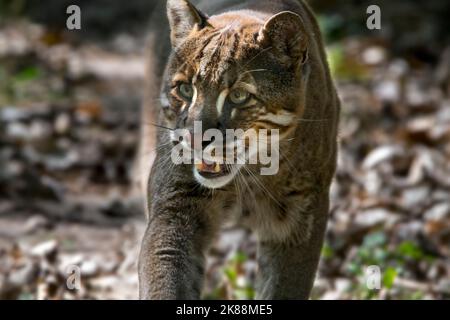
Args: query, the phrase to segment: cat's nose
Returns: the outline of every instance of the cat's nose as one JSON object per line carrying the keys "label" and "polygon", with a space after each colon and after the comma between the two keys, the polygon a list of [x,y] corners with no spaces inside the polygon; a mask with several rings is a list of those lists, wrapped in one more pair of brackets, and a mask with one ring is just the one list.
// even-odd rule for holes
{"label": "cat's nose", "polygon": [[[203,134],[198,134],[200,133],[195,134],[193,130],[188,130],[183,136],[183,138],[189,146],[193,149],[200,147],[203,150],[211,144],[215,140],[214,137],[209,141],[203,141]],[[198,139],[198,141],[195,140]]]}
{"label": "cat's nose", "polygon": [[[204,141],[203,138],[203,134],[199,134],[199,133],[195,134],[193,130],[188,130],[183,136],[184,141],[193,149],[200,148],[200,146],[202,150],[205,150],[207,147],[215,142],[215,137],[213,137],[209,140]],[[198,141],[195,140],[198,139]]]}
{"label": "cat's nose", "polygon": [[216,140],[214,139],[216,138],[212,137],[211,141],[202,141],[202,149],[204,150]]}

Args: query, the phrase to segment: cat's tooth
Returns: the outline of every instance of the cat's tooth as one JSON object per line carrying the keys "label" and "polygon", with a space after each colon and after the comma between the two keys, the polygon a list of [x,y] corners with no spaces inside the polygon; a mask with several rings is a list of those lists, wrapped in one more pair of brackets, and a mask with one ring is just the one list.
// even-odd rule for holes
{"label": "cat's tooth", "polygon": [[221,169],[220,166],[220,164],[219,163],[215,163],[215,168],[214,169],[215,173],[219,173]]}

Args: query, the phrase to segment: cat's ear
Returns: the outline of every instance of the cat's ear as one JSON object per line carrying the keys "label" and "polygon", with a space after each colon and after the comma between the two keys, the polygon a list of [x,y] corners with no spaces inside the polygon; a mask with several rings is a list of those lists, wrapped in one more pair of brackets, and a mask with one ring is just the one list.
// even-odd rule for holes
{"label": "cat's ear", "polygon": [[189,34],[196,26],[200,29],[208,25],[208,17],[200,11],[193,5],[187,0],[167,0],[167,13],[171,30],[171,42],[174,47],[178,46]]}
{"label": "cat's ear", "polygon": [[276,53],[282,57],[289,58],[293,61],[295,65],[300,65],[306,62],[308,55],[308,40],[306,30],[302,18],[296,13],[289,11],[283,11],[271,17],[261,29],[258,36],[258,40],[266,46],[270,46],[274,49]]}

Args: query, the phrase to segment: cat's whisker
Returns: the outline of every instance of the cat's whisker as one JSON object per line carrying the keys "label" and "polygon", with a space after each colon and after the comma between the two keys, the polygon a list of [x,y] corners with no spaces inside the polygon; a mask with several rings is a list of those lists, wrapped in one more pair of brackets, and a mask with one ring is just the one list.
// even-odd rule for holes
{"label": "cat's whisker", "polygon": [[[159,156],[164,160],[162,160],[156,163],[156,165],[158,168],[162,168],[164,169],[169,168],[173,168],[175,165],[174,161],[172,161],[172,156],[170,155],[172,150],[171,149]],[[177,158],[178,161],[179,158]],[[180,156],[176,156],[178,157]]]}
{"label": "cat's whisker", "polygon": [[162,150],[167,146],[171,144],[172,143],[164,143],[166,144],[162,144],[154,148],[149,149],[151,150],[146,150],[137,154],[141,157],[143,157],[149,155],[153,153],[157,153]]}
{"label": "cat's whisker", "polygon": [[294,138],[285,139],[281,141],[285,142],[289,142],[294,140],[297,139],[293,137]]}
{"label": "cat's whisker", "polygon": [[153,126],[159,128],[168,130],[172,131],[176,130],[165,126],[164,126],[149,122],[142,122],[143,125]]}
{"label": "cat's whisker", "polygon": [[[233,182],[235,189],[237,200],[240,206],[242,205],[242,198],[241,191],[239,187],[239,183],[238,179],[233,179]],[[233,172],[233,167],[230,165],[225,163],[226,166],[229,171]],[[236,178],[238,173],[239,172],[236,172]],[[237,170],[236,168],[235,170]]]}
{"label": "cat's whisker", "polygon": [[258,187],[268,196],[279,206],[283,206],[281,204],[272,194],[258,179],[256,175],[247,168],[245,166],[244,168],[247,172],[253,179],[253,180]]}
{"label": "cat's whisker", "polygon": [[[244,165],[242,168],[246,171],[255,183],[263,192],[264,193],[270,197],[277,205],[281,206],[281,204],[279,202],[272,194],[258,179],[254,173]],[[243,160],[239,158],[239,156],[238,155],[238,160],[240,161]]]}
{"label": "cat's whisker", "polygon": [[296,120],[298,121],[296,122],[322,122],[329,121],[331,120],[327,118],[323,119],[308,119],[300,118]]}
{"label": "cat's whisker", "polygon": [[282,153],[283,152],[278,152],[279,157],[280,155],[281,160],[285,160],[288,166],[292,171],[296,171],[296,169],[294,165],[292,164],[287,155]]}
{"label": "cat's whisker", "polygon": [[256,69],[252,70],[249,70],[242,73],[240,75],[241,79],[244,75],[251,73],[249,74],[256,72],[261,72],[270,71],[267,69]]}
{"label": "cat's whisker", "polygon": [[245,68],[258,57],[262,54],[274,48],[271,46],[270,46],[264,49],[259,52],[244,65],[243,68]]}
{"label": "cat's whisker", "polygon": [[256,199],[254,194],[248,183],[243,175],[239,169],[235,169],[237,170],[237,177],[239,181],[242,181],[245,185],[246,186],[246,190],[249,191],[253,199],[254,203],[256,203]]}

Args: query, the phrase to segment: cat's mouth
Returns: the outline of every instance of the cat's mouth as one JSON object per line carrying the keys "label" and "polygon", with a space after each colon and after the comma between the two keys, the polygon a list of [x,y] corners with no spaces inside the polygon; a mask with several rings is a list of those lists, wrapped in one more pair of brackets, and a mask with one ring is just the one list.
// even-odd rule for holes
{"label": "cat's mouth", "polygon": [[232,166],[224,164],[220,164],[216,162],[209,162],[202,161],[202,163],[193,165],[193,172],[194,176],[198,183],[199,183],[205,187],[212,189],[222,188],[231,182],[238,171],[239,167],[234,165]]}
{"label": "cat's mouth", "polygon": [[225,164],[220,164],[217,162],[207,162],[203,160],[202,163],[198,164],[195,165],[195,168],[199,174],[205,178],[210,179],[211,179],[223,176],[230,174],[230,170],[228,166]]}

